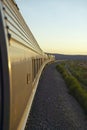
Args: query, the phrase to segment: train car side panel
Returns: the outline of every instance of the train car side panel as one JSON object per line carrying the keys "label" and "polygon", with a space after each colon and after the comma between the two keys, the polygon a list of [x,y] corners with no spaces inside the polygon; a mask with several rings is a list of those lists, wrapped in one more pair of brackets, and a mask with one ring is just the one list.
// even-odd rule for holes
{"label": "train car side panel", "polygon": [[38,44],[30,30],[26,24],[14,0],[0,0],[0,29],[1,27],[0,34],[0,72],[1,72],[0,76],[1,81],[0,88],[1,91],[0,96],[0,122],[2,125],[2,130],[20,130],[24,128],[25,123],[24,119],[29,111],[32,103],[37,86],[40,76],[41,73],[45,65],[50,61],[51,61],[51,56],[49,59],[48,56],[41,49]]}

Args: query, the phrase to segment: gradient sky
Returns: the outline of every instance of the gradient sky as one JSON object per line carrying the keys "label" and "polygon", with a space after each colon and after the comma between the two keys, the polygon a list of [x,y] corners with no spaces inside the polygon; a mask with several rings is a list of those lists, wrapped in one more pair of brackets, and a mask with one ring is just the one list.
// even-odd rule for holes
{"label": "gradient sky", "polygon": [[87,0],[14,0],[16,1],[23,16],[26,22],[31,30],[33,34],[43,51],[50,52],[65,54],[87,54]]}

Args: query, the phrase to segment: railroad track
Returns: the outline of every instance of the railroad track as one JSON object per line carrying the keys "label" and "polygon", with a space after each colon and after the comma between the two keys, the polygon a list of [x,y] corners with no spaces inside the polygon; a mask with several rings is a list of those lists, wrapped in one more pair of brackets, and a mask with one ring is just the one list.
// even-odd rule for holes
{"label": "railroad track", "polygon": [[41,78],[39,82],[38,87],[31,110],[29,119],[28,120],[27,125],[25,130],[85,130],[87,129],[87,125],[86,116],[83,111],[79,104],[78,103],[68,92],[67,86],[66,85],[60,74],[61,73],[58,73],[56,69],[56,65],[60,63],[55,62],[55,63],[50,64],[47,66],[45,68],[42,74]]}

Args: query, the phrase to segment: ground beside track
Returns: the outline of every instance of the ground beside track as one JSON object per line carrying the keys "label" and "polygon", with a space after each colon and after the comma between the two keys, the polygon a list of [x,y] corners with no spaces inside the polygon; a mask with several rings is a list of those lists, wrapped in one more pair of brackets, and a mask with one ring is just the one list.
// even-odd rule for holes
{"label": "ground beside track", "polygon": [[83,111],[79,104],[68,92],[68,90],[64,81],[60,74],[61,73],[58,73],[55,67],[58,63],[54,63],[46,66],[43,72],[39,82],[38,87],[34,100],[30,114],[29,121],[28,119],[26,130],[87,130],[87,120],[86,116]]}

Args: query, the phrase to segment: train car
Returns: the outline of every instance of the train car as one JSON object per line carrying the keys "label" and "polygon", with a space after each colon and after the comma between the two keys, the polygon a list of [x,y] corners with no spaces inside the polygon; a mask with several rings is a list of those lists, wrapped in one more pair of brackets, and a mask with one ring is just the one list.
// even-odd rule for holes
{"label": "train car", "polygon": [[27,119],[31,106],[40,76],[43,69],[45,65],[53,59],[49,58],[48,57],[41,49],[33,35],[23,18],[17,5],[14,0],[0,0],[0,130],[23,130],[25,127]]}

